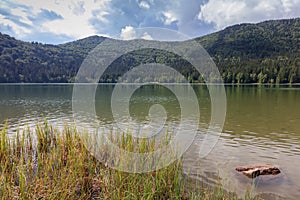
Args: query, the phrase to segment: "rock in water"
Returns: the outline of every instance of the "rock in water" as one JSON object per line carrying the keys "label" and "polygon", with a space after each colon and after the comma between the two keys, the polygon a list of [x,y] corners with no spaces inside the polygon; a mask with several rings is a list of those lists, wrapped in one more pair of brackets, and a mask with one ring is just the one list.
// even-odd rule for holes
{"label": "rock in water", "polygon": [[241,172],[245,175],[250,178],[255,178],[261,175],[276,175],[280,173],[281,173],[278,167],[271,165],[256,165],[258,166],[253,165],[249,165],[247,166],[241,166],[236,168],[236,171]]}

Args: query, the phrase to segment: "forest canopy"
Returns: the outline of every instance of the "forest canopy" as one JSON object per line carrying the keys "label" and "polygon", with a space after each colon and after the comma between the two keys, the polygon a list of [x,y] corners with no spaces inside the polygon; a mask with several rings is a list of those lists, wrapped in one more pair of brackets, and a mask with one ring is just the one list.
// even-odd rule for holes
{"label": "forest canopy", "polygon": [[[194,39],[204,47],[213,59],[217,66],[225,83],[300,83],[300,18],[295,19],[266,21],[258,24],[244,24],[232,26],[215,33]],[[107,38],[94,36],[68,43],[59,45],[55,45],[43,44],[35,42],[24,42],[4,34],[0,34],[0,83],[70,83],[74,82],[77,72],[83,61],[90,51]],[[138,51],[132,52],[120,57],[112,63],[101,78],[100,82],[114,83],[118,81],[123,74],[127,71],[141,64],[152,63],[158,63],[171,66],[178,71],[190,82],[198,83],[203,81],[202,76],[186,61],[174,54],[153,49],[143,49]],[[156,80],[169,82],[164,74]],[[137,79],[126,80],[129,82],[137,82],[142,81]],[[210,79],[215,79],[212,75]]]}

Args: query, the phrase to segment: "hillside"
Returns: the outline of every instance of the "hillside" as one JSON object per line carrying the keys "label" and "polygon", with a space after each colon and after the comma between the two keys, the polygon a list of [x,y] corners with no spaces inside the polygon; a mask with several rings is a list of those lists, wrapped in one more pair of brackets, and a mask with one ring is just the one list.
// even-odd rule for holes
{"label": "hillside", "polygon": [[6,82],[10,83],[15,82],[24,82],[28,83],[32,82],[36,83],[51,82],[60,82],[58,83],[72,82],[82,61],[89,51],[93,49],[97,43],[100,43],[103,38],[97,36],[61,45],[50,45],[33,42],[30,43],[17,40],[7,35],[0,34],[0,82]]}
{"label": "hillside", "polygon": [[257,24],[242,24],[229,27],[222,31],[203,37],[195,39],[198,41],[204,46],[209,53],[215,56],[230,57],[237,57],[253,59],[270,57],[283,56],[300,53],[300,18],[297,19],[268,21]]}
{"label": "hillside", "polygon": [[260,82],[267,83],[271,82],[286,83],[300,82],[300,18],[295,19],[266,21],[258,24],[242,24],[229,27],[224,30],[204,37],[195,39],[200,42],[214,59],[221,72],[225,82],[242,82],[253,83]]}
{"label": "hillside", "polygon": [[[226,83],[300,83],[300,18],[296,19],[269,21],[257,24],[246,24],[236,25],[206,36],[194,39],[202,44],[215,61]],[[59,45],[49,45],[32,42],[30,43],[17,40],[7,35],[0,34],[0,82],[5,83],[31,82],[38,83],[56,82],[59,83],[72,82],[83,60],[88,53],[105,39],[104,37],[94,36],[68,43]],[[178,70],[187,77],[190,82],[202,82],[201,76],[186,62],[182,60],[175,55],[157,50],[147,50],[147,49],[125,55],[115,61],[109,68],[101,80],[103,82],[116,82],[119,76],[125,73],[128,69],[143,63],[157,62],[170,65]]]}

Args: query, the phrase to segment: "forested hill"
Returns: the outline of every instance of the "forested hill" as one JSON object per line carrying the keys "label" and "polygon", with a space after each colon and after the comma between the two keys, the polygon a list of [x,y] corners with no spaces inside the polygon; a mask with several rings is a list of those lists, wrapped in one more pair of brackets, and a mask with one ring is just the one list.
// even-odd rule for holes
{"label": "forested hill", "polygon": [[300,82],[300,18],[295,19],[269,21],[256,24],[248,24],[236,25],[219,32],[211,34],[207,36],[195,39],[202,44],[214,59],[221,72],[225,82],[251,82],[249,83],[261,82],[265,83],[270,82],[287,83]]}
{"label": "forested hill", "polygon": [[282,56],[300,53],[300,18],[295,19],[267,21],[257,24],[242,24],[229,27],[222,31],[218,32],[202,37],[195,39],[198,41],[204,46],[209,53],[215,56],[230,57],[237,57],[253,59]]}
{"label": "forested hill", "polygon": [[56,82],[61,83],[72,82],[82,62],[89,51],[97,46],[105,38],[96,36],[91,37],[73,42],[60,45],[50,45],[33,42],[30,43],[17,40],[7,35],[0,34],[0,82],[4,83],[11,82],[39,83],[52,82]]}
{"label": "forested hill", "polygon": [[[194,39],[200,42],[213,58],[217,65],[225,82],[232,83],[300,83],[300,18],[295,19],[267,21],[259,24],[242,24],[229,27],[224,30],[202,37]],[[44,83],[49,82],[73,82],[77,71],[86,55],[106,38],[94,36],[68,43],[59,45],[50,45],[33,42],[24,42],[13,38],[7,35],[0,34],[0,81],[5,83],[10,82]],[[143,63],[157,62],[173,66],[183,74],[192,82],[202,82],[201,77],[188,63],[169,53],[165,52],[149,50],[141,50],[124,56],[116,60],[101,80],[103,82],[116,82],[121,75],[125,73],[128,69]]]}

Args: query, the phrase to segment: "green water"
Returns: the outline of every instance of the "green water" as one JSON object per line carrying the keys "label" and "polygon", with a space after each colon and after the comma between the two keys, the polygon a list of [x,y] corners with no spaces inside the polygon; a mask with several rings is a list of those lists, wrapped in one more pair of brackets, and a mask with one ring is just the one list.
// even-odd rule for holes
{"label": "green water", "polygon": [[[192,177],[199,179],[211,184],[216,183],[216,175],[220,176],[225,187],[242,195],[245,190],[254,187],[254,194],[263,193],[271,199],[275,196],[285,198],[298,199],[300,195],[300,141],[300,86],[282,86],[278,87],[262,86],[226,86],[227,106],[226,118],[221,137],[212,152],[204,159],[199,158],[198,153],[202,138],[200,134],[201,130],[207,128],[211,118],[211,101],[206,86],[194,84],[193,88],[197,96],[200,110],[199,133],[189,151],[184,154],[184,164],[186,172]],[[9,126],[10,134],[19,127],[32,126],[46,118],[53,124],[57,126],[73,122],[72,109],[72,99],[73,85],[0,85],[0,127],[6,119]],[[132,117],[141,123],[147,123],[148,112],[152,105],[159,104],[165,108],[167,115],[167,125],[174,127],[180,122],[180,104],[174,94],[164,86],[144,86],[135,92],[130,100],[130,113]],[[103,126],[112,124],[114,120],[111,110],[111,96],[114,85],[99,85],[95,97],[95,107],[99,122]],[[234,167],[246,164],[274,164],[279,166],[282,172],[280,175],[272,177],[260,177],[253,181],[235,172]]]}

